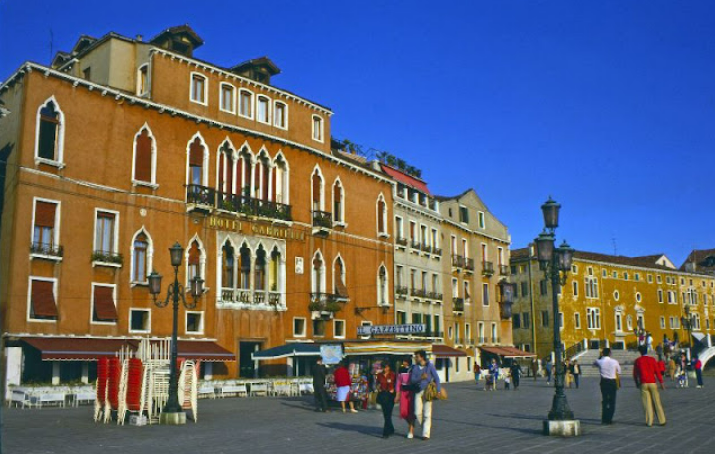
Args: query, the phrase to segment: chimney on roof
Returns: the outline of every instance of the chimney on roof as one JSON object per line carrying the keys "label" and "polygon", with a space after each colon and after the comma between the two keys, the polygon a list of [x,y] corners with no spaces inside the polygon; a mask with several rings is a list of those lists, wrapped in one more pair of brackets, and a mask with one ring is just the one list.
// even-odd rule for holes
{"label": "chimney on roof", "polygon": [[143,41],[143,35],[139,34],[137,34],[136,37],[136,41],[141,42]]}

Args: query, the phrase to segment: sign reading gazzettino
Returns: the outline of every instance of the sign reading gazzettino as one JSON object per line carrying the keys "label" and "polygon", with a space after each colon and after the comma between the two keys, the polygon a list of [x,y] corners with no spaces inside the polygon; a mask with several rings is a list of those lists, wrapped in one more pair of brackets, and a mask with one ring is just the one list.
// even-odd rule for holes
{"label": "sign reading gazzettino", "polygon": [[401,334],[420,334],[426,332],[426,324],[402,324],[400,325],[381,325],[359,326],[357,330],[358,336]]}

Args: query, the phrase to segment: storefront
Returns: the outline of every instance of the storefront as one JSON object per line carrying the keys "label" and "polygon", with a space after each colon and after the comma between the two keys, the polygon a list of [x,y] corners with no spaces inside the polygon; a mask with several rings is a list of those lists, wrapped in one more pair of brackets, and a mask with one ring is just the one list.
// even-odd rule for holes
{"label": "storefront", "polygon": [[496,359],[498,364],[502,367],[509,366],[514,361],[519,362],[523,367],[529,365],[524,363],[525,360],[529,362],[537,355],[527,352],[514,347],[504,346],[495,347],[479,347],[481,360],[481,367],[484,368],[491,362],[491,359]]}
{"label": "storefront", "polygon": [[432,345],[432,359],[434,363],[441,381],[447,383],[451,381],[455,381],[458,373],[460,372],[460,359],[467,357],[467,354],[461,350],[444,345]]}

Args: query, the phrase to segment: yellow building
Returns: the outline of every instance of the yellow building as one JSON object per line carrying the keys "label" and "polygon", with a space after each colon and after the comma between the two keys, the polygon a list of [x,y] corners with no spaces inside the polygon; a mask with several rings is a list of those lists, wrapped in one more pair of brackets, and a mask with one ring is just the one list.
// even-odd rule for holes
{"label": "yellow building", "polygon": [[[634,348],[637,344],[639,329],[652,334],[654,348],[666,338],[680,341],[681,345],[689,343],[689,334],[681,319],[689,312],[692,320],[692,337],[696,344],[709,345],[715,330],[715,321],[711,318],[715,310],[715,275],[685,270],[693,268],[685,264],[678,270],[665,255],[629,257],[575,251],[573,265],[559,297],[562,342],[568,354],[582,347],[593,349],[609,346],[614,350]],[[550,283],[546,281],[535,255],[535,247],[511,250],[511,281],[516,284],[516,295],[512,319],[514,344],[528,351],[536,352],[540,358],[553,352],[553,325],[552,296]]]}

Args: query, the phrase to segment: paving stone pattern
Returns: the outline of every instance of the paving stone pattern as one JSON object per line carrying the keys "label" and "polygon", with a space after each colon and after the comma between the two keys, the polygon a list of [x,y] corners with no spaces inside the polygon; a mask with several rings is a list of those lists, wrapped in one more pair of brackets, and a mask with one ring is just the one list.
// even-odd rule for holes
{"label": "paving stone pattern", "polygon": [[429,441],[405,439],[406,425],[395,413],[396,435],[386,440],[381,438],[382,412],[372,410],[344,414],[336,409],[326,414],[313,412],[312,397],[276,398],[271,397],[233,398],[199,401],[199,423],[188,422],[186,426],[150,426],[142,427],[95,424],[92,420],[92,408],[3,409],[3,454],[95,453],[213,453],[381,453],[473,453],[478,452],[598,454],[617,452],[632,454],[651,452],[715,453],[715,431],[713,427],[715,392],[715,380],[711,386],[700,389],[674,389],[672,385],[661,394],[668,421],[665,427],[646,427],[637,389],[628,377],[618,395],[614,426],[600,426],[600,396],[597,378],[584,378],[580,389],[567,390],[569,403],[582,424],[584,436],[568,439],[541,436],[542,422],[550,406],[554,391],[540,378],[537,383],[526,377],[518,391],[486,392],[471,383],[448,384],[450,400],[435,403],[432,437]]}

